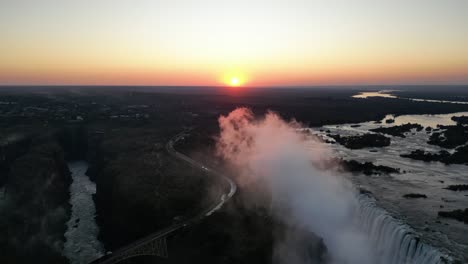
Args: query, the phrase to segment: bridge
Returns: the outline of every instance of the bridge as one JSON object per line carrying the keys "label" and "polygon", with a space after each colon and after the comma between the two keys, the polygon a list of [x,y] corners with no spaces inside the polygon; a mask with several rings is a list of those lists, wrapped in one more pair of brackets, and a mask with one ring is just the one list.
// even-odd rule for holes
{"label": "bridge", "polygon": [[187,163],[191,166],[199,169],[205,172],[205,173],[218,176],[226,182],[229,187],[229,192],[225,193],[209,207],[204,210],[197,215],[184,221],[175,224],[151,234],[111,253],[91,262],[91,264],[115,264],[127,259],[139,256],[156,256],[164,258],[168,258],[168,253],[166,239],[169,235],[180,229],[188,227],[202,220],[218,210],[235,194],[237,187],[235,183],[229,178],[200,163],[181,153],[177,152],[174,148],[174,143],[184,138],[185,133],[181,133],[177,135],[166,144],[166,151],[172,156]]}

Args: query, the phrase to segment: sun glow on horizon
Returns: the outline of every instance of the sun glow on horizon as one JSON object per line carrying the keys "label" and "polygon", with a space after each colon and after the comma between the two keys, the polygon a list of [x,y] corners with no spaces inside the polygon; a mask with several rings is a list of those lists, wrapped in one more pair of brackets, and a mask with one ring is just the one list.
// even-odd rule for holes
{"label": "sun glow on horizon", "polygon": [[232,77],[230,81],[230,84],[233,86],[238,86],[239,84],[239,79],[236,77]]}
{"label": "sun glow on horizon", "polygon": [[239,0],[235,1],[221,0],[143,0],[138,2],[129,0],[36,1],[0,0],[0,85],[56,84],[85,85],[148,85],[252,87],[281,86],[386,84],[468,84],[468,28],[466,24],[468,1],[460,0],[406,0],[384,1],[362,0],[349,1],[335,0],[324,1],[312,0]]}
{"label": "sun glow on horizon", "polygon": [[239,71],[232,71],[227,73],[223,76],[222,81],[224,84],[232,87],[236,87],[243,86],[247,81],[246,75],[243,73]]}

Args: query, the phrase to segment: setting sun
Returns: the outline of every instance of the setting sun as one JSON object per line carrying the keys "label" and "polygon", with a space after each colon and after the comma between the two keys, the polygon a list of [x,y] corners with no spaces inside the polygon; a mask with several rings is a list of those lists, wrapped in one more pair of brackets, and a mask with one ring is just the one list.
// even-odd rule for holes
{"label": "setting sun", "polygon": [[242,72],[237,70],[236,71],[232,71],[225,73],[223,77],[222,76],[222,81],[224,84],[232,87],[243,86],[247,81],[246,75]]}
{"label": "setting sun", "polygon": [[233,86],[238,86],[239,84],[239,79],[237,77],[233,77],[232,79],[231,77],[230,84]]}

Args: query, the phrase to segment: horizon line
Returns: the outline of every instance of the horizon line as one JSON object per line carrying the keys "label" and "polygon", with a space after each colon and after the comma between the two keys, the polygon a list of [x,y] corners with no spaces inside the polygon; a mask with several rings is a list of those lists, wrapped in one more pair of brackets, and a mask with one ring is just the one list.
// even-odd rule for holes
{"label": "horizon line", "polygon": [[148,85],[134,84],[136,85],[128,84],[0,84],[0,88],[7,87],[143,87],[166,88],[182,88],[186,87],[201,88],[226,88],[235,89],[258,88],[308,88],[331,87],[349,87],[362,86],[366,87],[377,86],[383,87],[394,86],[392,87],[399,86],[413,87],[420,86],[468,86],[468,83],[460,84],[446,83],[448,84],[326,84],[320,85],[316,84],[306,85],[276,85],[240,86],[234,87],[227,85]]}

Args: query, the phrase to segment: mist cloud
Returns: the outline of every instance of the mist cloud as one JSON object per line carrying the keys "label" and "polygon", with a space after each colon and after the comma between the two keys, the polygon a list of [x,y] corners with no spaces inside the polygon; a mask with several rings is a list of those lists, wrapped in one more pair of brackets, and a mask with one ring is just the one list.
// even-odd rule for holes
{"label": "mist cloud", "polygon": [[[217,153],[227,161],[235,171],[239,185],[245,188],[255,188],[261,192],[269,193],[271,200],[257,201],[253,195],[251,203],[260,203],[269,208],[274,216],[287,223],[300,226],[314,233],[322,238],[329,252],[332,263],[344,263],[355,264],[375,263],[368,238],[355,226],[354,213],[358,206],[358,202],[355,194],[349,183],[343,178],[321,170],[313,164],[319,164],[331,158],[331,152],[325,145],[305,134],[300,132],[301,125],[296,121],[286,122],[273,112],[268,112],[262,117],[257,119],[248,108],[238,108],[228,115],[219,117],[220,135],[217,142]],[[279,263],[311,263],[313,262],[298,258],[284,258],[284,250],[288,246],[281,245],[282,252],[274,252],[283,257],[275,260]],[[285,243],[285,241],[276,241],[276,243]]]}

